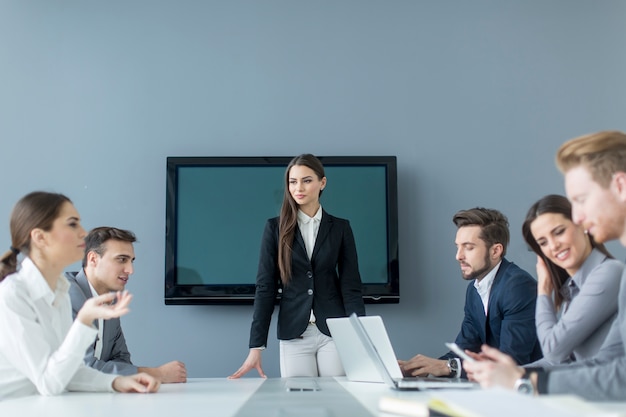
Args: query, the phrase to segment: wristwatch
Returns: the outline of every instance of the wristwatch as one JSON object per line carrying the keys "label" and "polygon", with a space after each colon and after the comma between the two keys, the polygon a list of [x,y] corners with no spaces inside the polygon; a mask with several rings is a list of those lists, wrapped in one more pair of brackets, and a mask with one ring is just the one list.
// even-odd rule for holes
{"label": "wristwatch", "polygon": [[530,380],[525,378],[520,378],[515,382],[514,387],[515,390],[520,393],[529,395],[533,395],[535,392],[534,386]]}
{"label": "wristwatch", "polygon": [[451,358],[447,360],[447,365],[450,371],[450,376],[453,377],[457,377],[458,373],[458,363],[456,359],[452,358]]}

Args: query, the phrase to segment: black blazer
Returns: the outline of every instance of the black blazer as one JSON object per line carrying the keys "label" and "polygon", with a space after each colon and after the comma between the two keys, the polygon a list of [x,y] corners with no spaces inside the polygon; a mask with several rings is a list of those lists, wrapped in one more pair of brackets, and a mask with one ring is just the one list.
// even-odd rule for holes
{"label": "black blazer", "polygon": [[308,259],[303,239],[300,230],[296,227],[292,252],[292,275],[290,281],[284,288],[281,283],[278,260],[279,217],[267,220],[262,240],[256,284],[253,319],[250,334],[249,348],[267,346],[268,332],[277,294],[282,290],[277,327],[278,339],[288,340],[300,337],[308,325],[311,308],[315,314],[317,327],[323,334],[331,336],[326,323],[326,318],[347,316],[354,312],[360,315],[365,315],[355,242],[349,221],[329,215],[324,209],[311,260]]}

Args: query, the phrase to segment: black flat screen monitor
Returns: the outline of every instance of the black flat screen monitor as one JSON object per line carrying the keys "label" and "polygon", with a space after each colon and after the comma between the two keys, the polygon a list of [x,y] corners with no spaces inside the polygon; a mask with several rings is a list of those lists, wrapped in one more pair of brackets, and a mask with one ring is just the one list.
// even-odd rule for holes
{"label": "black flat screen monitor", "polygon": [[[167,157],[165,286],[165,304],[253,304],[261,240],[267,219],[278,216],[284,193],[284,174],[291,157]],[[324,165],[327,181],[327,185],[320,199],[322,207],[332,215],[349,220],[354,233],[363,288],[363,296],[366,303],[399,303],[397,197],[397,173],[395,156],[328,156],[319,158]]]}

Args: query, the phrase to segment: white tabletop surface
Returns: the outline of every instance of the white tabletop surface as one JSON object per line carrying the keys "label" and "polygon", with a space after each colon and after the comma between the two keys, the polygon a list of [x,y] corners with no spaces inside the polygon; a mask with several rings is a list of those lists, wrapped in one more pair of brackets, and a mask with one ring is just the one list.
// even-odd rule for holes
{"label": "white tabletop surface", "polygon": [[[150,394],[90,393],[69,392],[58,396],[46,397],[38,395],[0,401],[0,416],[23,417],[38,416],[87,417],[165,416],[172,417],[215,416],[224,417],[235,416],[242,405],[247,402],[265,380],[260,378],[245,378],[237,380],[229,380],[225,378],[194,378],[183,384],[164,384],[158,393]],[[378,402],[381,396],[389,396],[423,401],[427,401],[430,395],[428,392],[401,392],[389,389],[385,384],[349,382],[344,378],[334,378],[338,383],[356,398],[373,416],[378,416]],[[593,406],[599,406],[602,410],[626,411],[626,402],[622,403],[593,403]]]}
{"label": "white tabletop surface", "polygon": [[157,394],[87,393],[68,392],[58,396],[49,397],[41,396],[32,396],[0,401],[0,416],[23,417],[39,416],[82,417],[123,417],[128,416],[139,417],[146,416],[153,417],[166,416],[170,417],[215,416],[225,417],[234,416],[239,407],[249,398],[264,381],[260,378],[247,378],[236,380],[229,380],[225,378],[210,378],[208,379],[191,379],[185,384],[163,384]]}

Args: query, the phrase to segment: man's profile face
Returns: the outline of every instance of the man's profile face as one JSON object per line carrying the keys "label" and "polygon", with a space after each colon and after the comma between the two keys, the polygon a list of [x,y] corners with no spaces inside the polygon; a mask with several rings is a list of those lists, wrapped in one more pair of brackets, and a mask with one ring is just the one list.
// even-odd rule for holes
{"label": "man's profile face", "polygon": [[495,262],[492,261],[489,253],[489,249],[484,241],[479,237],[481,230],[480,226],[463,226],[458,229],[456,235],[455,244],[457,249],[456,258],[460,265],[462,278],[468,280],[474,279],[481,280],[495,266]]}
{"label": "man's profile face", "polygon": [[615,190],[614,179],[608,188],[604,188],[594,180],[586,166],[580,165],[565,172],[565,187],[567,196],[572,205],[572,218],[575,223],[580,224],[592,235],[597,242],[602,243],[619,238],[624,232],[626,214],[623,205],[619,201]]}
{"label": "man's profile face", "polygon": [[130,275],[134,272],[133,263],[135,256],[133,244],[128,242],[110,239],[104,243],[105,251],[101,257],[94,252],[90,253],[88,260],[90,269],[89,280],[99,294],[114,291],[123,291]]}

